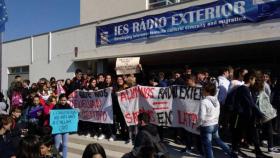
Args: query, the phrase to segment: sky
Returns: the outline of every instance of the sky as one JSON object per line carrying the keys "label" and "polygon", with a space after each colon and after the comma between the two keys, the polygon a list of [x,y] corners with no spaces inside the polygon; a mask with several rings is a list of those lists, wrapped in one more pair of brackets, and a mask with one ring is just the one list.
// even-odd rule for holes
{"label": "sky", "polygon": [[79,25],[80,21],[80,0],[5,0],[6,5],[8,14],[8,20],[5,27],[4,37],[4,41],[12,40],[39,34],[54,31],[60,29],[69,27]]}

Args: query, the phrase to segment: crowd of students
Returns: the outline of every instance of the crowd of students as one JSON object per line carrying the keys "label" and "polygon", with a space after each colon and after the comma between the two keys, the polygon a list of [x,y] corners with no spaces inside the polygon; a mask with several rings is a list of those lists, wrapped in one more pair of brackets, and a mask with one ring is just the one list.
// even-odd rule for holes
{"label": "crowd of students", "polygon": [[[148,86],[163,87],[175,85],[181,85],[193,87],[202,87],[204,98],[201,102],[199,116],[199,124],[200,136],[193,134],[182,129],[176,129],[176,139],[180,138],[186,145],[182,152],[196,152],[208,158],[214,157],[211,144],[212,138],[225,152],[230,157],[246,157],[246,154],[239,149],[242,147],[247,147],[252,143],[255,148],[254,152],[257,158],[268,158],[259,147],[267,141],[267,151],[273,154],[280,153],[280,150],[272,144],[275,142],[273,134],[280,132],[280,121],[278,116],[274,116],[267,120],[263,120],[266,116],[259,106],[260,102],[260,96],[264,96],[268,98],[269,102],[278,113],[280,109],[280,84],[276,79],[271,79],[268,72],[257,70],[249,70],[242,68],[238,68],[226,67],[222,68],[216,79],[211,72],[200,70],[195,72],[189,67],[185,67],[185,71],[181,72],[173,72],[171,76],[166,76],[164,72],[145,74],[141,65],[139,65],[140,73],[138,74],[122,75],[118,76],[111,74],[101,74],[95,75],[88,73],[83,73],[79,68],[75,72],[75,76],[73,79],[57,80],[52,76],[49,80],[45,78],[40,78],[38,82],[30,84],[30,80],[22,80],[21,76],[16,76],[7,93],[9,102],[5,102],[4,95],[0,96],[1,101],[0,108],[1,121],[0,122],[0,149],[1,157],[8,158],[15,157],[19,158],[48,157],[60,157],[67,158],[67,153],[68,133],[51,135],[51,128],[49,122],[51,109],[68,109],[73,108],[67,101],[69,95],[77,89],[84,90],[95,91],[109,87],[113,87],[114,92],[121,91],[139,84]],[[110,141],[114,141],[116,138],[124,140],[128,143],[132,142],[138,146],[137,133],[139,134],[141,129],[136,126],[127,126],[118,103],[115,93],[112,94],[113,105],[114,125],[93,123],[91,122],[79,121],[79,125],[78,134],[94,138],[99,140],[107,138]],[[231,142],[231,148],[221,140],[218,130],[220,130],[223,137],[229,130],[232,139],[226,140]],[[40,146],[40,152],[36,155],[30,155],[33,145]],[[157,127],[161,138],[163,138],[161,127]],[[27,147],[25,148],[19,148],[19,145]]]}

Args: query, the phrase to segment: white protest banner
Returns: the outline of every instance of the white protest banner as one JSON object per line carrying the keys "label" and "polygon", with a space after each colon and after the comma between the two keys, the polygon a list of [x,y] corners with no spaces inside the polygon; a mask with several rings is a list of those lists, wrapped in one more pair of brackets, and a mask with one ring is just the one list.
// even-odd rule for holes
{"label": "white protest banner", "polygon": [[171,87],[172,91],[172,95],[173,99],[172,106],[172,112],[173,116],[172,125],[174,127],[182,127],[189,131],[193,133],[199,133],[197,130],[198,115],[200,107],[200,101],[202,98],[202,88],[200,87],[195,87],[177,86],[173,86]]}
{"label": "white protest banner", "polygon": [[111,95],[112,91],[112,89],[110,86],[109,88],[103,89],[96,91],[76,91],[72,93],[69,97],[70,102],[74,105],[74,107],[79,109],[80,111],[79,116],[79,120],[93,122],[100,123],[113,124],[113,118],[112,99]]}
{"label": "white protest banner", "polygon": [[117,93],[119,104],[123,113],[125,119],[128,126],[132,125],[136,125],[138,122],[137,117],[140,111],[141,112],[147,112],[150,116],[152,124],[153,123],[159,125],[157,124],[168,126],[170,125],[170,118],[168,118],[170,115],[171,107],[170,105],[172,101],[173,100],[167,97],[169,96],[159,95],[165,90],[169,92],[166,92],[171,94],[170,88],[162,88],[162,89],[155,87],[140,86],[137,86],[121,91]]}
{"label": "white protest banner", "polygon": [[128,57],[126,58],[117,58],[116,63],[116,74],[119,75],[128,74],[132,74],[139,73],[138,64],[139,66],[140,57]]}
{"label": "white protest banner", "polygon": [[198,117],[201,96],[201,88],[197,87],[174,86],[170,87],[153,87],[141,86],[137,86],[119,92],[117,93],[119,104],[123,113],[125,119],[128,126],[132,125],[136,125],[138,122],[137,117],[140,112],[146,112],[150,115],[151,123],[161,126],[182,127],[189,131],[193,133],[198,133],[197,129],[196,124]]}

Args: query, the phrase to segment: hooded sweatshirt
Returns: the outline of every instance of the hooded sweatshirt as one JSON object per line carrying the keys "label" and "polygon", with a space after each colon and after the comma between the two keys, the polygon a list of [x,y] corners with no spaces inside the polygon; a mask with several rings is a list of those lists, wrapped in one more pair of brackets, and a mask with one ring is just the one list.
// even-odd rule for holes
{"label": "hooded sweatshirt", "polygon": [[202,126],[210,126],[218,124],[219,117],[220,111],[220,104],[217,98],[218,97],[212,96],[206,96],[201,102],[199,113],[199,125]]}

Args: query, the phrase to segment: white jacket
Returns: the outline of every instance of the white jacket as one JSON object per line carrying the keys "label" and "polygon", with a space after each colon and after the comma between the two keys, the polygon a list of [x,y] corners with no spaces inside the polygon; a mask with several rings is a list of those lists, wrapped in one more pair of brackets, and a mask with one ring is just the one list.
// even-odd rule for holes
{"label": "white jacket", "polygon": [[201,102],[199,113],[198,115],[199,123],[200,126],[209,126],[218,124],[220,112],[220,104],[217,98],[218,97],[212,96],[206,96]]}

